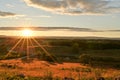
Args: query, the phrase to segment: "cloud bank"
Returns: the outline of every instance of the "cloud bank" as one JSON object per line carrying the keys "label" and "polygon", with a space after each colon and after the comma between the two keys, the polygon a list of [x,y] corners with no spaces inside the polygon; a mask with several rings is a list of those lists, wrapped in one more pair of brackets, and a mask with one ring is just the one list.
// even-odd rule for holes
{"label": "cloud bank", "polygon": [[20,15],[10,12],[8,12],[0,11],[0,18],[4,18],[13,17],[17,17],[20,16],[18,17],[23,16],[25,15]]}
{"label": "cloud bank", "polygon": [[62,14],[77,15],[83,15],[98,14],[105,14],[116,13],[120,13],[120,4],[115,5],[116,3],[120,3],[120,0],[23,0],[28,4],[26,5],[31,6],[36,8],[40,8],[40,9],[48,11]]}
{"label": "cloud bank", "polygon": [[0,11],[0,17],[6,17],[15,16],[16,14],[15,13],[7,12]]}

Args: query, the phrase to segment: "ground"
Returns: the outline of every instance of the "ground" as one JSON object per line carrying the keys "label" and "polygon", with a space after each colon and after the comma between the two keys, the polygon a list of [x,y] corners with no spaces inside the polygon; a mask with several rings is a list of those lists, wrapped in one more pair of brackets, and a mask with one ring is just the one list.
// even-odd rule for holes
{"label": "ground", "polygon": [[102,76],[103,77],[108,78],[112,78],[120,75],[120,70],[108,68],[107,69],[103,68],[93,68],[89,66],[85,66],[79,63],[59,63],[61,64],[57,63],[51,63],[44,61],[34,60],[31,62],[27,63],[20,60],[19,59],[15,60],[14,59],[12,60],[1,60],[0,63],[0,73],[7,72],[7,73],[11,73],[24,74],[26,76],[38,77],[45,76],[59,77],[62,78],[67,77],[71,77],[75,79],[82,78],[94,78]]}

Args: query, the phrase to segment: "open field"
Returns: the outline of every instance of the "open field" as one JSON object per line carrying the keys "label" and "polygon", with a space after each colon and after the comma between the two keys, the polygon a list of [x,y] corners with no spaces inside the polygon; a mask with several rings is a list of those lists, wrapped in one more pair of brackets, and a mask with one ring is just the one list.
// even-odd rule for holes
{"label": "open field", "polygon": [[[116,77],[119,77],[120,75],[120,40],[108,39],[79,39],[73,38],[75,39],[70,38],[64,39],[66,38],[57,39],[59,38],[36,38],[36,42],[37,41],[39,45],[35,44],[35,42],[28,42],[32,44],[30,45],[29,43],[29,55],[27,54],[26,50],[27,42],[24,41],[24,39],[12,50],[11,50],[14,45],[20,40],[19,38],[11,37],[2,37],[0,40],[1,44],[0,45],[0,60],[0,79],[4,80],[8,79],[9,80],[14,80],[12,79],[19,80],[25,80],[23,79],[32,80],[66,80],[66,78],[69,80],[95,80],[98,78],[103,77],[107,80],[112,80]],[[46,50],[48,54],[47,54],[42,50],[40,46]],[[27,60],[28,55],[30,59],[31,60]]]}
{"label": "open field", "polygon": [[21,78],[20,80],[22,80],[22,76],[17,76],[21,74],[25,76],[24,78],[28,79],[29,80],[31,76],[31,79],[32,80],[32,78],[36,78],[36,80],[42,80],[43,77],[45,77],[49,79],[43,79],[46,80],[52,80],[52,79],[49,78],[54,78],[53,80],[60,80],[64,79],[65,77],[70,78],[72,78],[76,80],[94,80],[98,77],[99,77],[103,76],[102,77],[106,78],[106,80],[112,80],[116,77],[120,75],[120,70],[113,69],[109,68],[105,69],[106,68],[93,68],[89,66],[84,66],[78,63],[64,63],[60,64],[56,63],[51,63],[44,61],[33,60],[33,61],[29,63],[24,63],[20,61],[22,60],[16,60],[12,59],[14,60],[1,60],[0,63],[0,77],[4,79],[5,77],[10,78],[19,78],[17,77]]}

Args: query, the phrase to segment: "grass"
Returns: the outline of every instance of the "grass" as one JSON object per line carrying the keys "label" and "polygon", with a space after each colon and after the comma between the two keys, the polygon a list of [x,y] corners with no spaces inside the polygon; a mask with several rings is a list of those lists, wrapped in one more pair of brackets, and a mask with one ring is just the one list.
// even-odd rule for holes
{"label": "grass", "polygon": [[[59,64],[57,63],[53,64],[47,63],[49,62],[34,60],[33,62],[29,63],[22,63],[22,61],[20,60],[4,60],[0,61],[0,80],[8,80],[6,79],[11,80],[61,80],[66,79],[83,80],[95,80],[96,78],[103,77],[107,80],[111,80],[120,75],[120,70],[112,69],[97,68],[93,68],[89,66],[84,66],[78,63],[67,63]],[[10,66],[8,65],[13,65],[13,66],[8,67]],[[13,67],[14,66],[14,69]]]}
{"label": "grass", "polygon": [[[6,58],[10,60],[5,60],[4,57],[5,54],[12,45],[17,42],[13,42],[11,43],[6,45],[6,44],[5,40],[9,40],[7,39],[6,39],[2,41],[0,45],[0,60],[0,80],[66,80],[64,79],[71,80],[95,80],[98,78],[103,77],[107,80],[114,80],[115,78],[120,76],[120,53],[120,41],[108,40],[85,40],[61,39],[54,39],[39,41],[40,39],[37,40],[48,50],[47,51],[49,52],[54,56],[59,63],[55,63],[51,62],[50,64],[51,59],[50,58],[43,54],[41,55],[37,54],[42,50],[37,47],[35,47],[36,53],[35,55],[38,57],[34,57],[34,60],[28,61],[27,62],[26,58],[22,58],[22,60],[18,59],[14,59],[12,58],[16,58],[18,53],[11,53],[14,54]],[[79,63],[81,59],[79,57],[84,54],[90,55],[83,58],[83,63],[84,61],[85,65]],[[24,49],[21,56],[18,57],[21,57],[25,56]],[[45,41],[49,43],[48,44],[51,46],[44,46],[45,45]],[[42,60],[46,60],[49,62],[43,61],[39,61]],[[113,66],[110,68],[111,64]],[[13,40],[11,39],[11,41],[15,41]],[[38,58],[39,60],[35,59]]]}

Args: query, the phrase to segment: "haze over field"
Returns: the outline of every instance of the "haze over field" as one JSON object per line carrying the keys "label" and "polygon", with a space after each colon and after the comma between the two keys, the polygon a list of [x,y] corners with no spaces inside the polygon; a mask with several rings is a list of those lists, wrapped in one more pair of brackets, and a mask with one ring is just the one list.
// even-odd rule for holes
{"label": "haze over field", "polygon": [[[120,31],[118,30],[96,30],[85,28],[77,28],[59,27],[55,28],[57,27],[36,27],[32,28],[28,28],[29,29],[33,30],[32,32],[32,36],[35,36],[42,37],[40,36],[45,37],[51,37],[49,36],[54,37],[99,37],[114,38],[120,38]],[[0,30],[0,35],[5,36],[21,36],[22,32],[22,29],[28,29],[26,28],[18,27],[17,28],[11,27],[1,27]]]}

